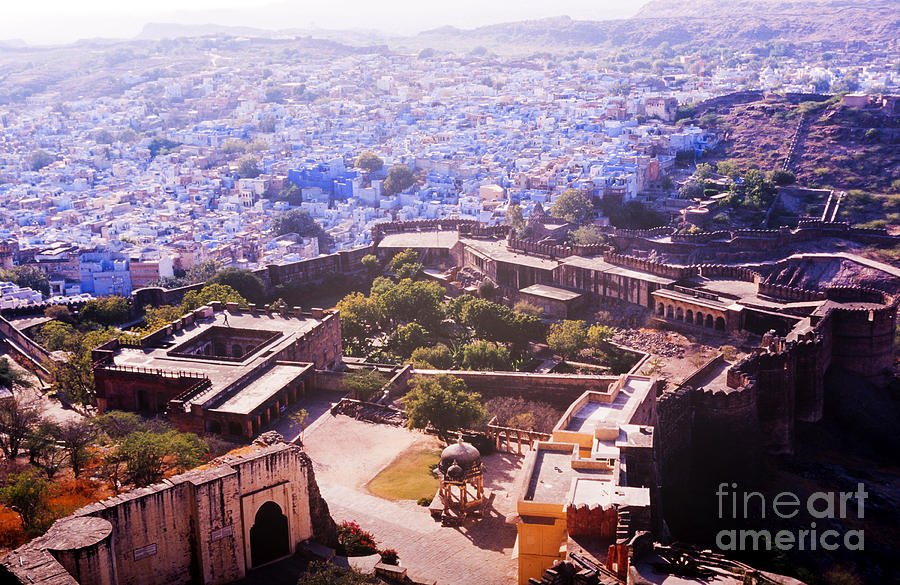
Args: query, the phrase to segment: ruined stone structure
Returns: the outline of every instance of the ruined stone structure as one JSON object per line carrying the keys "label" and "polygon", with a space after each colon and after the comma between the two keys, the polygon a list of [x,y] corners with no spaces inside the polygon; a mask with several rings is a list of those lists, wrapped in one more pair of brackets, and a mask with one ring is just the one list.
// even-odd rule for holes
{"label": "ruined stone structure", "polygon": [[203,307],[139,340],[129,341],[113,340],[92,351],[98,408],[101,412],[115,409],[141,412],[150,415],[163,414],[179,429],[190,432],[219,434],[234,439],[250,439],[281,414],[285,407],[301,398],[312,384],[317,370],[330,370],[341,361],[340,319],[338,313],[316,309],[306,314],[298,309],[274,311],[269,307],[240,310],[236,304]]}
{"label": "ruined stone structure", "polygon": [[44,535],[0,559],[0,581],[14,584],[91,585],[226,584],[246,576],[248,570],[294,553],[299,542],[311,538],[330,545],[336,541],[336,529],[316,483],[311,462],[299,447],[280,442],[244,454],[224,457],[218,465],[199,468],[149,487],[139,489],[90,505],[61,520]]}

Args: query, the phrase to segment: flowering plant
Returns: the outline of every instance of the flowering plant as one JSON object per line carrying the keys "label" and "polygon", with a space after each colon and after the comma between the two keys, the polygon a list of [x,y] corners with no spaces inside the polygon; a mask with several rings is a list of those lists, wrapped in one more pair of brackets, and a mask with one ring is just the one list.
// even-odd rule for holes
{"label": "flowering plant", "polygon": [[342,522],[337,528],[339,545],[342,553],[347,556],[364,556],[374,554],[378,552],[376,543],[371,534],[361,529],[357,523],[353,522]]}

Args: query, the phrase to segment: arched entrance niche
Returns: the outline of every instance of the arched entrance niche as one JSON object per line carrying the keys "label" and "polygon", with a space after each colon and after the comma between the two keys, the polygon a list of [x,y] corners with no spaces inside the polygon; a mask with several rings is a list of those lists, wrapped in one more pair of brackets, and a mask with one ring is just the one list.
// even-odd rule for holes
{"label": "arched entrance niche", "polygon": [[268,501],[262,505],[256,513],[254,523],[250,530],[251,563],[254,568],[290,554],[289,530],[287,519],[279,505],[272,501]]}

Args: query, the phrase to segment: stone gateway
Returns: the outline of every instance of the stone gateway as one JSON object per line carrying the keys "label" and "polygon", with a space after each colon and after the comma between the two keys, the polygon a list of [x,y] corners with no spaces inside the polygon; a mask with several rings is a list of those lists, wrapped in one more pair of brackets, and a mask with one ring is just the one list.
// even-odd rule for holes
{"label": "stone gateway", "polygon": [[223,457],[219,464],[196,469],[146,488],[137,489],[88,506],[55,523],[47,533],[0,559],[0,583],[71,585],[129,585],[186,584],[219,585],[243,578],[249,570],[294,553],[299,542],[310,538],[331,546],[336,543],[336,528],[316,483],[310,459],[299,447],[281,442],[243,454]]}

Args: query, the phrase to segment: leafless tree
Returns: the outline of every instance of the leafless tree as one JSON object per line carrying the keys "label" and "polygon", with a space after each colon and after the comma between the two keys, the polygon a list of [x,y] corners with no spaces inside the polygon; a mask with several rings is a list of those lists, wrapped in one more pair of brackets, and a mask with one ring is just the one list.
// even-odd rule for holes
{"label": "leafless tree", "polygon": [[41,422],[42,418],[39,402],[36,398],[28,398],[18,394],[14,394],[13,398],[7,400],[0,404],[0,449],[8,459],[14,459],[18,454],[21,446],[32,430]]}

